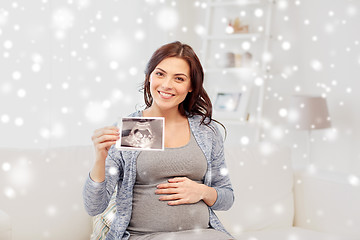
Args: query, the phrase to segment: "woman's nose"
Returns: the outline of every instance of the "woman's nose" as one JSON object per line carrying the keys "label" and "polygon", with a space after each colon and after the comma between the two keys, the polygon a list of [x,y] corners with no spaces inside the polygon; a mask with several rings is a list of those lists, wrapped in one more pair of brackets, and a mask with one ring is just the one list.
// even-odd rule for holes
{"label": "woman's nose", "polygon": [[172,87],[172,82],[170,77],[166,77],[162,83],[162,87],[165,89],[171,89]]}

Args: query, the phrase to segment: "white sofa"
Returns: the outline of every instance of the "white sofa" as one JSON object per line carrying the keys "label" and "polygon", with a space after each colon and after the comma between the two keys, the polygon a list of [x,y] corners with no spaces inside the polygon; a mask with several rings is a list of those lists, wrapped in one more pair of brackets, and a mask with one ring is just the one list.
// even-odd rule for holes
{"label": "white sofa", "polygon": [[[11,224],[11,240],[40,240],[44,239],[59,240],[88,240],[91,233],[92,223],[92,219],[84,210],[82,198],[82,187],[89,170],[93,161],[93,150],[91,146],[56,148],[45,150],[39,150],[0,148],[0,209],[4,211],[10,218]],[[6,238],[0,240],[10,240]]]}
{"label": "white sofa", "polygon": [[[240,240],[360,240],[360,186],[350,186],[340,175],[332,176],[325,176],[319,173],[315,174],[304,171],[291,171],[290,150],[267,144],[261,144],[243,149],[238,146],[226,146],[226,154],[229,172],[233,183],[236,197],[235,203],[231,210],[217,213],[228,230]],[[92,225],[92,220],[85,212],[82,201],[82,190],[83,184],[94,159],[92,146],[80,146],[76,147],[56,148],[46,150],[0,149],[0,208],[3,213],[0,217],[0,240],[38,240],[42,239],[61,240],[65,239],[74,240],[84,240],[90,237]]]}
{"label": "white sofa", "polygon": [[311,168],[293,170],[291,160],[291,153],[288,148],[266,143],[262,143],[244,148],[237,146],[226,146],[225,151],[229,173],[232,180],[235,194],[235,203],[230,211],[217,213],[225,226],[238,240],[360,240],[360,186],[352,185],[348,182],[347,175],[336,173],[328,173]]}

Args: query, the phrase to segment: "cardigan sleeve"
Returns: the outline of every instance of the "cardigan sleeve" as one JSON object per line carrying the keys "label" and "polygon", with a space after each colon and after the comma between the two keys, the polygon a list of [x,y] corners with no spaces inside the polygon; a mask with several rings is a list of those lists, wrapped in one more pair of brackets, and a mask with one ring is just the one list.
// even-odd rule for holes
{"label": "cardigan sleeve", "polygon": [[89,215],[94,216],[99,214],[103,212],[107,207],[109,203],[111,197],[115,190],[117,184],[121,185],[122,180],[123,176],[123,168],[121,162],[121,155],[119,151],[115,147],[115,145],[112,145],[108,153],[108,155],[105,161],[105,180],[102,182],[96,182],[92,180],[89,174],[84,186],[83,191],[83,197],[84,205],[86,210]]}
{"label": "cardigan sleeve", "polygon": [[232,186],[225,161],[224,148],[223,139],[221,134],[217,126],[213,124],[212,126],[214,135],[212,146],[211,157],[211,185],[217,192],[217,199],[215,203],[211,207],[212,210],[226,210],[230,209],[233,204],[234,200],[234,195]]}

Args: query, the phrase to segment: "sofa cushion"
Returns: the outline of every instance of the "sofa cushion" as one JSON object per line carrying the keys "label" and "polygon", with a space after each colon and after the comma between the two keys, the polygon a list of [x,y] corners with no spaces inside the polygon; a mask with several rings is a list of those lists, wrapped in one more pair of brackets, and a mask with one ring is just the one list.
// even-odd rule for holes
{"label": "sofa cushion", "polygon": [[3,240],[11,240],[11,222],[10,218],[5,212],[0,209],[0,239]]}
{"label": "sofa cushion", "polygon": [[265,230],[260,231],[246,232],[239,234],[235,236],[237,240],[355,240],[357,239],[341,236],[337,236],[324,233],[305,229],[297,227],[287,227],[285,228],[276,228]]}
{"label": "sofa cushion", "polygon": [[106,236],[109,231],[114,218],[115,218],[116,212],[116,199],[117,191],[115,191],[112,196],[111,198],[108,206],[103,213],[99,214],[94,217],[93,218],[93,232],[90,239],[93,240],[98,240],[105,239]]}
{"label": "sofa cushion", "polygon": [[0,148],[0,166],[7,166],[5,171],[1,171],[0,178],[0,188],[3,192],[0,195],[0,207],[5,210],[12,220],[12,233],[13,239],[20,240],[37,239],[41,239],[45,238],[54,240],[73,239],[89,239],[91,232],[91,218],[86,212],[83,206],[82,193],[83,185],[94,160],[94,151],[92,146],[75,146],[71,147],[44,149],[20,149]]}
{"label": "sofa cushion", "polygon": [[330,172],[312,167],[307,169],[297,170],[294,175],[296,182],[294,186],[296,212],[294,222],[295,226],[311,229],[317,231],[331,233],[360,239],[360,210],[359,206],[360,200],[360,190],[359,185],[354,182],[351,185],[351,175],[338,172]]}
{"label": "sofa cushion", "polygon": [[291,167],[290,152],[288,148],[278,146],[268,143],[262,143],[242,148],[238,146],[225,146],[225,155],[231,180],[234,188],[235,200],[233,207],[229,211],[223,212],[216,212],[222,222],[230,233],[234,234],[238,234],[244,231],[254,231],[282,227],[291,227],[293,223],[294,211],[294,204],[292,187],[293,185],[293,172]]}

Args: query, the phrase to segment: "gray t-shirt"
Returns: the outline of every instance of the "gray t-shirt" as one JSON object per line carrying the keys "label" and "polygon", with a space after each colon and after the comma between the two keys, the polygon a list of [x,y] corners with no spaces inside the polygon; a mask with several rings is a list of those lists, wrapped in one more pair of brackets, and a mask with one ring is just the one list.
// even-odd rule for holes
{"label": "gray t-shirt", "polygon": [[159,201],[161,195],[155,194],[156,186],[161,183],[166,183],[169,178],[180,177],[186,177],[199,183],[203,183],[203,179],[207,169],[207,165],[206,158],[191,133],[190,141],[184,146],[176,148],[166,148],[163,152],[155,151],[144,151],[140,153],[137,159],[137,170],[136,181],[133,192],[133,206],[131,219],[128,228],[129,233],[144,233],[167,232],[196,229],[205,229],[209,227],[209,211],[208,207],[203,201],[193,204],[186,204],[174,206],[169,206],[167,201]]}

